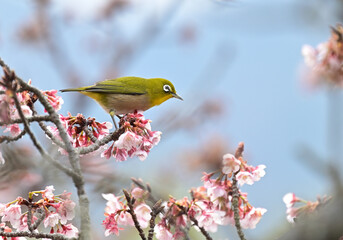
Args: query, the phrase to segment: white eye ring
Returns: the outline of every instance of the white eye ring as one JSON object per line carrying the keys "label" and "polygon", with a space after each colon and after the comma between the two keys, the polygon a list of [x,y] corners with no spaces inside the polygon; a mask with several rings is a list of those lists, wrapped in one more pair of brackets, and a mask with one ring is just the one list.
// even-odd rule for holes
{"label": "white eye ring", "polygon": [[165,85],[164,84],[163,89],[166,93],[171,92],[171,87],[169,85]]}

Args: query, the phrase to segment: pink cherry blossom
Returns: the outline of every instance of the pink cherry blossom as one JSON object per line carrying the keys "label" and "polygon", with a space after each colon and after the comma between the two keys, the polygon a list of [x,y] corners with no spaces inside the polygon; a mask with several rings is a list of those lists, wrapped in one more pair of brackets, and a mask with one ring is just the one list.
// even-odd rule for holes
{"label": "pink cherry blossom", "polygon": [[300,201],[300,199],[296,197],[297,196],[293,193],[287,193],[285,196],[284,194],[283,201],[286,205],[287,208],[289,208],[293,207],[296,202]]}
{"label": "pink cherry blossom", "polygon": [[131,155],[136,156],[140,159],[139,160],[143,161],[147,158],[148,154],[148,153],[147,151],[139,150],[137,151],[136,151]]}
{"label": "pink cherry blossom", "polygon": [[116,161],[122,162],[120,161],[126,161],[127,157],[129,156],[128,152],[124,149],[117,149],[113,152],[115,152],[115,155],[114,155],[116,159]]}
{"label": "pink cherry blossom", "polygon": [[341,41],[341,37],[343,33],[343,26],[339,24],[335,27],[337,28],[332,28],[332,32],[331,36],[328,41],[321,43],[315,48],[308,45],[304,45],[302,49],[302,53],[304,57],[305,64],[309,67],[309,73],[310,79],[316,83],[322,82],[339,86],[343,86],[343,49]]}
{"label": "pink cherry blossom", "polygon": [[109,214],[103,222],[103,224],[105,228],[105,235],[106,237],[112,234],[119,235],[119,231],[118,224],[116,218],[116,214],[112,213],[113,214]]}
{"label": "pink cherry blossom", "polygon": [[66,199],[66,200],[60,203],[58,208],[56,210],[59,215],[59,216],[61,223],[62,224],[66,224],[68,220],[72,220],[75,216],[75,214],[74,209],[76,204],[72,201],[70,199]]}
{"label": "pink cherry blossom", "polygon": [[55,191],[54,186],[50,185],[51,186],[47,186],[44,191],[43,190],[42,196],[48,200],[49,201],[53,201],[54,199],[54,194],[53,192]]}
{"label": "pink cherry blossom", "polygon": [[153,131],[151,132],[150,133],[150,140],[154,146],[158,144],[159,143],[161,138],[162,132],[158,131]]}
{"label": "pink cherry blossom", "polygon": [[117,211],[122,209],[122,206],[118,198],[113,194],[102,194],[103,198],[106,200],[107,200],[105,211],[105,212],[109,214],[116,213]]}
{"label": "pink cherry blossom", "polygon": [[0,216],[3,216],[5,212],[7,207],[6,208],[6,204],[4,204],[0,203]]}
{"label": "pink cherry blossom", "polygon": [[138,221],[142,228],[145,228],[149,226],[149,222],[151,217],[150,212],[151,214],[151,208],[147,205],[143,203],[139,205],[134,209],[134,211],[137,216]]}
{"label": "pink cherry blossom", "polygon": [[[18,229],[17,227],[17,231],[27,231],[28,229],[27,220],[28,220],[27,218],[27,214],[23,215],[25,214],[22,214],[20,219],[20,223]],[[32,218],[31,223],[33,224],[37,219],[37,217],[33,215]]]}
{"label": "pink cherry blossom", "polygon": [[121,118],[120,123],[120,127],[125,128],[125,132],[119,137],[117,141],[105,150],[101,155],[102,156],[108,158],[112,155],[116,158],[116,161],[125,161],[129,157],[138,157],[142,161],[146,159],[152,147],[158,144],[160,140],[161,132],[155,131],[151,131],[150,120],[146,120],[143,114],[138,112],[130,113]]}
{"label": "pink cherry blossom", "polygon": [[255,182],[260,180],[261,178],[265,176],[265,174],[266,174],[264,169],[267,167],[264,165],[259,165],[252,171],[253,179]]}
{"label": "pink cherry blossom", "polygon": [[10,124],[12,125],[8,125],[4,131],[5,132],[10,132],[13,137],[14,135],[14,137],[19,135],[21,132],[21,128],[20,130],[19,124]]}
{"label": "pink cherry blossom", "polygon": [[122,225],[130,225],[130,226],[134,225],[131,215],[126,211],[126,206],[120,201],[118,197],[117,197],[113,194],[102,194],[103,198],[105,198],[107,201],[106,205],[105,212],[106,215],[110,215],[115,214],[116,223]]}
{"label": "pink cherry blossom", "polygon": [[62,98],[63,97],[57,96],[57,90],[49,90],[47,91],[42,91],[42,93],[46,96],[48,101],[56,111],[60,110],[62,105],[64,102]]}
{"label": "pink cherry blossom", "polygon": [[301,51],[304,58],[305,63],[310,67],[314,67],[317,61],[317,56],[318,54],[316,49],[309,45],[304,45]]}
{"label": "pink cherry blossom", "polygon": [[211,199],[209,200],[217,205],[218,205],[222,199],[222,198],[226,199],[228,195],[228,191],[231,190],[230,186],[226,184],[227,183],[221,181],[217,181],[214,179],[207,179],[206,177],[202,179],[204,180],[204,186],[207,190],[207,196]]}
{"label": "pink cherry blossom", "polygon": [[115,146],[119,149],[128,151],[132,149],[133,148],[138,148],[142,141],[142,137],[129,131],[126,131],[126,132],[121,135],[120,135],[119,139],[115,142]]}
{"label": "pink cherry blossom", "polygon": [[104,149],[105,150],[101,153],[101,157],[108,159],[112,156],[113,146],[114,148],[114,142],[112,145],[108,147],[109,146],[105,146]]}
{"label": "pink cherry blossom", "polygon": [[300,209],[292,207],[288,207],[286,211],[287,216],[286,218],[288,222],[293,223],[294,223],[294,220],[297,216],[298,210]]}
{"label": "pink cherry blossom", "polygon": [[18,228],[20,224],[21,210],[21,206],[17,204],[12,204],[4,210],[2,219],[1,220],[2,222],[9,221],[14,228]]}
{"label": "pink cherry blossom", "polygon": [[44,220],[44,226],[46,227],[50,226],[51,227],[55,227],[56,223],[57,224],[59,220],[59,215],[56,213],[50,213]]}
{"label": "pink cherry blossom", "polygon": [[173,234],[164,226],[165,225],[159,224],[155,226],[154,230],[156,234],[156,238],[159,240],[176,240],[173,238]]}
{"label": "pink cherry blossom", "polygon": [[234,157],[234,155],[230,154],[225,154],[223,157],[223,165],[222,172],[225,174],[233,173],[237,172],[240,168],[240,166],[241,162]]}
{"label": "pink cherry blossom", "polygon": [[[77,148],[82,147],[86,147],[93,144],[93,142],[88,134],[84,129],[87,128],[92,134],[96,138],[100,140],[101,139],[109,134],[109,129],[112,128],[112,124],[108,122],[98,123],[100,122],[95,121],[95,118],[86,118],[81,114],[77,114],[77,116],[72,116],[69,112],[67,117],[60,114],[60,120],[64,128],[66,129],[69,139],[73,146]],[[57,127],[53,126],[48,126],[49,131],[56,137],[61,140]],[[61,148],[58,149],[62,154],[66,154],[65,150]]]}
{"label": "pink cherry blossom", "polygon": [[236,175],[238,184],[241,186],[245,184],[252,185],[254,182],[253,178],[254,179],[253,175],[249,172],[240,172]]}
{"label": "pink cherry blossom", "polygon": [[[30,107],[26,105],[22,105],[21,108],[23,113],[25,117],[31,117],[33,112],[32,111]],[[19,119],[19,116],[18,117]]]}
{"label": "pink cherry blossom", "polygon": [[225,212],[209,210],[207,208],[205,211],[204,209],[198,217],[197,216],[198,223],[200,227],[204,227],[205,230],[211,232],[216,232],[218,227],[218,223],[216,222],[220,221],[220,219],[221,215],[219,214],[225,215]]}
{"label": "pink cherry blossom", "polygon": [[129,212],[125,211],[127,210],[127,207],[126,207],[124,208],[123,209],[123,210],[118,212],[117,217],[117,221],[119,225],[128,226],[134,226],[134,223],[132,218]]}
{"label": "pink cherry blossom", "polygon": [[247,213],[244,218],[240,221],[241,223],[242,228],[248,228],[252,229],[256,228],[257,223],[261,220],[262,216],[267,212],[267,210],[263,208],[253,208]]}
{"label": "pink cherry blossom", "polygon": [[57,233],[63,234],[64,235],[69,238],[77,238],[79,233],[79,231],[75,226],[70,223],[69,224],[63,225],[61,225],[58,229]]}

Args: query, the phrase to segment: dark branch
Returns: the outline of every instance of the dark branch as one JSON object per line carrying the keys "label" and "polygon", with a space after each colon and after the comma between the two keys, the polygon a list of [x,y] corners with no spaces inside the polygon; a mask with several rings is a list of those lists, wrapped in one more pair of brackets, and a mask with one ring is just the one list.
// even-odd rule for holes
{"label": "dark branch", "polygon": [[64,235],[56,233],[52,234],[46,233],[38,233],[25,231],[13,232],[4,232],[1,229],[0,236],[7,237],[27,237],[34,238],[38,239],[47,238],[55,240],[76,240],[76,238],[68,238]]}
{"label": "dark branch", "polygon": [[79,154],[86,154],[95,151],[101,147],[102,146],[108,143],[113,140],[114,141],[118,140],[119,136],[125,132],[125,129],[123,128],[119,128],[119,129],[106,136],[100,140],[96,139],[98,140],[93,144],[87,147],[82,147],[77,149],[79,149]]}
{"label": "dark branch", "polygon": [[127,201],[129,209],[129,212],[132,217],[135,226],[142,240],[146,240],[146,237],[143,230],[142,229],[138,221],[136,214],[135,214],[133,206],[134,198],[131,198],[130,194],[124,189],[123,192]]}
{"label": "dark branch", "polygon": [[37,209],[36,212],[37,212],[41,215],[38,216],[38,218],[34,224],[32,224],[32,229],[34,230],[38,228],[38,227],[45,218],[46,217],[46,213],[45,211],[41,209]]}
{"label": "dark branch", "polygon": [[174,205],[177,206],[181,211],[182,209],[183,214],[187,215],[196,227],[198,227],[206,239],[207,240],[213,240],[211,236],[209,234],[204,228],[205,227],[200,227],[198,222],[196,218],[195,220],[195,217],[191,215],[188,215],[185,207],[177,204]]}
{"label": "dark branch", "polygon": [[[232,192],[233,190],[232,197],[232,203],[234,212],[234,216],[235,226],[238,234],[241,240],[245,240],[244,232],[242,230],[240,222],[239,209],[239,198],[240,196],[237,184],[237,181],[236,176],[239,171],[237,171],[237,172],[233,174],[232,181]],[[238,160],[238,158],[242,157],[242,156],[244,149],[244,143],[242,142],[240,142],[235,153],[235,156]]]}
{"label": "dark branch", "polygon": [[200,230],[201,232],[207,240],[212,240],[212,238],[209,234],[204,228],[205,227],[200,227],[197,220],[196,220],[194,216],[189,216],[191,221],[193,222],[195,226],[197,226]]}
{"label": "dark branch", "polygon": [[160,200],[156,202],[152,208],[151,214],[150,212],[151,218],[149,224],[150,224],[148,234],[148,240],[153,240],[154,230],[155,224],[155,220],[157,216],[164,208],[165,207],[161,206],[162,202],[162,200]]}
{"label": "dark branch", "polygon": [[86,133],[89,138],[90,138],[93,143],[97,142],[98,140],[93,134],[91,130],[89,129],[87,125],[86,124],[83,128],[83,129]]}

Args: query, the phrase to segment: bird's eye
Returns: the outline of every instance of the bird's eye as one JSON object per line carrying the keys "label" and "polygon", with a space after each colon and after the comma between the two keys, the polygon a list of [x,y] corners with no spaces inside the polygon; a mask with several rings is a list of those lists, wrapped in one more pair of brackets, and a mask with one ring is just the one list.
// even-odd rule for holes
{"label": "bird's eye", "polygon": [[165,85],[164,84],[163,89],[166,93],[171,92],[171,87],[169,85]]}

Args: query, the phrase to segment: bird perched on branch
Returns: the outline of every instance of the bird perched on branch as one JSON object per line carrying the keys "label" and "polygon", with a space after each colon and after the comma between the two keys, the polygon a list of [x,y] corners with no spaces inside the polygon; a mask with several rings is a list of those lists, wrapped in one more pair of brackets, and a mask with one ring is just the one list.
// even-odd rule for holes
{"label": "bird perched on branch", "polygon": [[153,78],[147,79],[139,77],[133,77],[121,77],[119,78],[101,81],[93,85],[84,87],[59,90],[62,92],[79,92],[87,96],[92,98],[102,106],[105,111],[109,113],[117,129],[117,126],[114,119],[115,114],[116,116],[136,111],[145,111],[166,101],[171,98],[175,98],[183,100],[176,92],[174,85],[168,80],[161,78]]}

